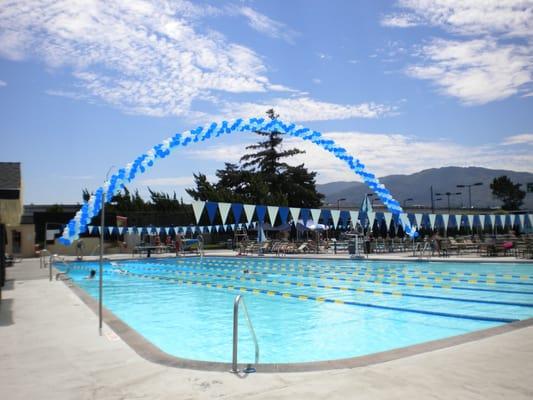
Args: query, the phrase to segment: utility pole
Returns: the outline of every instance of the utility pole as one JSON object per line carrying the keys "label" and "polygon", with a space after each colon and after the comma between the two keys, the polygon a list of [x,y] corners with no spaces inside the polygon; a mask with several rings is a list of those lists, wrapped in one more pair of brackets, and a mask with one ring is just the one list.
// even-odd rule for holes
{"label": "utility pole", "polygon": [[431,204],[431,213],[434,214],[434,201],[433,188],[431,184],[430,188]]}

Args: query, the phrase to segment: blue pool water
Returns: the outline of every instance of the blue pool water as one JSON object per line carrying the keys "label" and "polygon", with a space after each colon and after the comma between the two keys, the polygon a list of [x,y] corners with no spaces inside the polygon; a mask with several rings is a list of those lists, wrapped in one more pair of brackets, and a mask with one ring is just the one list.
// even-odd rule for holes
{"label": "blue pool water", "polygon": [[[507,322],[533,317],[533,264],[505,264],[439,263],[270,259],[210,258],[150,259],[106,263],[104,273],[104,305],[116,315],[160,349],[177,357],[197,360],[231,362],[233,301],[237,294],[243,294],[259,341],[262,363],[290,363],[341,359],[374,353],[496,326]],[[98,262],[71,263],[70,275],[77,284],[96,299],[98,294],[98,280],[84,280],[91,268],[98,270]],[[240,320],[239,362],[253,362],[253,344],[244,320]]]}

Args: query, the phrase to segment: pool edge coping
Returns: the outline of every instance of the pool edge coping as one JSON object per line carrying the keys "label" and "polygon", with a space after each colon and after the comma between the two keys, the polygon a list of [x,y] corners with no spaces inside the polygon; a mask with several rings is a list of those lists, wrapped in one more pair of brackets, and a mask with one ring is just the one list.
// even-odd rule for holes
{"label": "pool edge coping", "polygon": [[[257,364],[257,371],[266,373],[287,372],[307,372],[329,370],[357,368],[391,361],[455,346],[533,326],[533,318],[527,319],[450,337],[430,341],[361,356],[341,359],[311,362],[277,364],[273,363]],[[168,354],[155,345],[105,307],[102,307],[102,313],[103,321],[133,350],[145,360],[169,367],[208,371],[230,372],[232,366],[231,363],[204,361],[185,359]],[[98,315],[98,302],[80,287],[71,280],[63,280],[64,284],[74,292],[89,309]]]}

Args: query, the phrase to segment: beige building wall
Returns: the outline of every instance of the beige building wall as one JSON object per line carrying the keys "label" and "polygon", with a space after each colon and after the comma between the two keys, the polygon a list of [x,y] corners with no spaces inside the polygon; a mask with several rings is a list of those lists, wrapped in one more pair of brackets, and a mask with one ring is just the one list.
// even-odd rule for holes
{"label": "beige building wall", "polygon": [[[17,257],[28,258],[36,256],[35,251],[35,226],[32,224],[27,224],[23,225],[10,225],[6,226],[8,242],[6,246],[6,250],[7,254],[11,254]],[[14,239],[18,237],[20,238],[20,246],[16,246]]]}
{"label": "beige building wall", "polygon": [[0,223],[8,225],[20,225],[20,218],[22,214],[22,200],[20,199],[6,200],[8,199],[0,199]]}

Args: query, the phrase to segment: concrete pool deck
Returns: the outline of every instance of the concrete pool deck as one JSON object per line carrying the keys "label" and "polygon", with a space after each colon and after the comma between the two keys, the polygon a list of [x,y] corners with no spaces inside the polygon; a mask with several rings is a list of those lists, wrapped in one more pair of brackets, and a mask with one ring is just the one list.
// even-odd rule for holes
{"label": "concrete pool deck", "polygon": [[234,399],[294,399],[399,398],[470,399],[533,398],[533,384],[530,373],[533,369],[533,327],[531,326],[471,342],[364,367],[305,373],[257,373],[242,378],[225,372],[209,372],[167,367],[147,361],[136,353],[106,325],[102,336],[98,335],[98,317],[61,281],[48,282],[48,271],[39,268],[38,259],[25,260],[7,269],[8,281],[3,291],[0,306],[0,386],[10,399],[209,399],[213,398]]}

